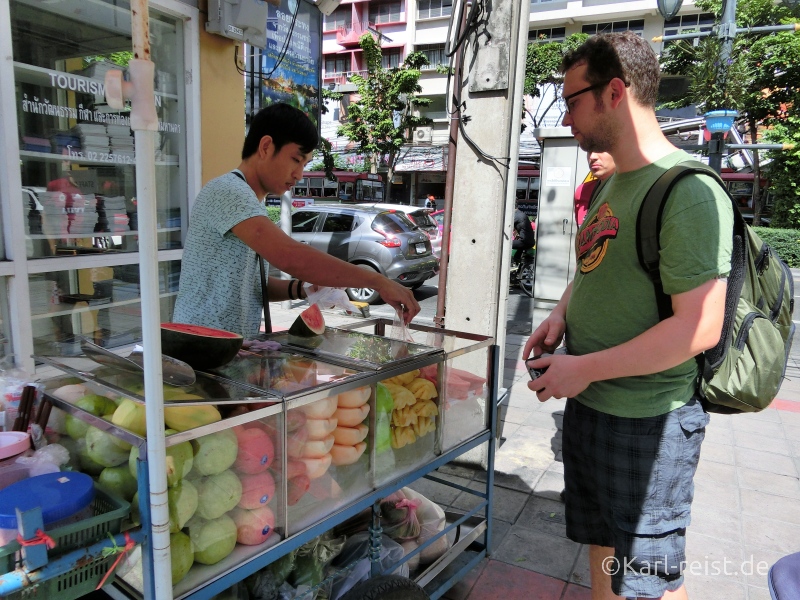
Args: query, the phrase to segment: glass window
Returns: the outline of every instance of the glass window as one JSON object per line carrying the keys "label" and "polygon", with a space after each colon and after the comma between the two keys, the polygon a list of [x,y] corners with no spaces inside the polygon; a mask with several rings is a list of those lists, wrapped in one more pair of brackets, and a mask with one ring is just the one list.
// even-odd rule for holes
{"label": "glass window", "polygon": [[421,52],[427,57],[429,64],[421,67],[422,70],[432,70],[441,65],[449,65],[449,60],[445,53],[445,44],[434,44],[432,45],[419,45],[416,49]]}
{"label": "glass window", "polygon": [[310,178],[310,185],[308,195],[314,197],[323,197],[323,178],[315,177]]}
{"label": "glass window", "polygon": [[342,56],[334,55],[325,57],[325,72],[328,76],[335,73],[341,73],[349,71],[350,61],[350,56]]}
{"label": "glass window", "polygon": [[416,229],[416,225],[411,222],[404,214],[396,212],[384,212],[375,216],[372,225],[372,229],[389,234],[393,234],[405,232],[411,230]]}
{"label": "glass window", "polygon": [[324,31],[333,31],[342,28],[348,29],[351,27],[352,17],[352,10],[351,5],[339,6],[334,12],[329,15],[324,17]]}
{"label": "glass window", "polygon": [[644,20],[638,20],[622,21],[601,23],[582,25],[582,33],[590,35],[615,32],[631,31],[642,37],[644,28]]}
{"label": "glass window", "polygon": [[529,42],[533,42],[544,43],[556,41],[565,41],[565,27],[557,27],[559,28],[542,29],[530,30],[528,36]]}
{"label": "glass window", "polygon": [[402,59],[402,55],[400,51],[387,51],[382,54],[381,63],[383,68],[389,69],[390,68],[396,68],[400,66]]}
{"label": "glass window", "polygon": [[369,21],[376,24],[397,22],[401,21],[401,2],[398,0],[386,2],[371,3],[369,9]]}
{"label": "glass window", "polygon": [[713,13],[702,13],[698,14],[677,16],[670,20],[664,22],[664,35],[673,35],[695,31],[710,31],[716,21]]}
{"label": "glass window", "polygon": [[[21,140],[20,163],[27,212],[25,222],[27,257],[38,258],[109,252],[134,252],[138,250],[134,139],[130,127],[130,109],[111,110],[104,101],[104,75],[110,69],[126,70],[132,47],[129,14],[119,11],[124,2],[92,2],[91,9],[80,12],[80,20],[70,18],[59,3],[33,3],[11,0],[10,5],[15,84]],[[156,135],[156,203],[159,249],[180,248],[187,197],[185,123],[183,47],[183,28],[181,19],[151,13],[150,24],[152,58],[156,65],[155,84],[159,131]]]}
{"label": "glass window", "polygon": [[353,228],[354,216],[351,214],[338,214],[328,213],[321,229],[322,232],[350,232]]}
{"label": "glass window", "polygon": [[519,201],[527,201],[528,177],[517,177],[516,194],[516,199]]}
{"label": "glass window", "polygon": [[418,18],[421,19],[447,16],[451,14],[452,6],[452,0],[419,0],[418,9]]}
{"label": "glass window", "polygon": [[[28,282],[30,294],[34,350],[38,354],[52,354],[73,355],[80,354],[80,337],[86,337],[102,346],[115,347],[141,341],[141,313],[139,267],[138,263],[114,266],[49,272],[31,275]],[[180,271],[180,261],[168,261],[159,264],[159,279],[160,309],[163,320],[169,320],[174,306],[174,300],[178,290]]]}
{"label": "glass window", "polygon": [[336,181],[331,181],[325,177],[324,181],[323,196],[330,198],[335,198],[337,195],[338,185]]}
{"label": "glass window", "polygon": [[308,211],[298,211],[292,214],[292,233],[308,233],[312,232],[319,217],[319,213]]}

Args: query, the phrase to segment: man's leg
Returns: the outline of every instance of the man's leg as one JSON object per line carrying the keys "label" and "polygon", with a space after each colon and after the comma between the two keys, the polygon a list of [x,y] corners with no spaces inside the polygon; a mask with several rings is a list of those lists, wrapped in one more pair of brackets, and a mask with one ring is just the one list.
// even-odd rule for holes
{"label": "man's leg", "polygon": [[[614,594],[611,588],[610,565],[615,565],[614,554],[614,548],[610,547],[589,545],[589,556],[592,596],[592,600],[618,600],[623,597]],[[663,600],[688,600],[688,596],[684,585],[673,591],[666,591],[662,597]]]}

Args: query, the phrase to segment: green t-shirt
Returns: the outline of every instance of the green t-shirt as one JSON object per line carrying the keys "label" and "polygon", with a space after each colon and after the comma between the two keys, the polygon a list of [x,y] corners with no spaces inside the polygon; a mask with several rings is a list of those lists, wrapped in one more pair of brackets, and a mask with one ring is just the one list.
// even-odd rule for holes
{"label": "green t-shirt", "polygon": [[[576,240],[577,267],[566,317],[567,326],[566,343],[571,354],[582,355],[620,345],[656,325],[659,321],[653,285],[639,264],[636,248],[636,225],[639,209],[645,194],[660,175],[676,164],[690,158],[684,151],[677,151],[639,170],[612,175],[590,207]],[[660,237],[660,272],[665,293],[672,295],[689,291],[714,278],[727,276],[730,269],[733,223],[732,204],[724,191],[710,176],[692,175],[680,179],[672,191],[663,216]],[[663,414],[682,406],[693,396],[697,371],[696,361],[691,359],[670,369],[654,374],[594,382],[577,397],[578,401],[601,412],[624,417],[639,418]]]}

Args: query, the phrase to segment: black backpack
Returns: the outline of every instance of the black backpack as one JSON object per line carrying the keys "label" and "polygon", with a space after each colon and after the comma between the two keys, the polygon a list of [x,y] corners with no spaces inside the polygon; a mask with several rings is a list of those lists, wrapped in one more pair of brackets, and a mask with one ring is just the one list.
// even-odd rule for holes
{"label": "black backpack", "polygon": [[[726,191],[732,202],[734,219],[731,270],[728,278],[722,335],[717,345],[696,357],[699,365],[698,390],[707,411],[721,413],[755,412],[766,408],[776,396],[784,377],[795,328],[792,318],[794,295],[793,277],[790,270],[773,249],[764,243],[744,220],[718,173],[699,161],[685,161],[674,166],[661,175],[647,193],[638,213],[636,243],[639,262],[654,284],[659,317],[662,321],[672,315],[671,299],[663,290],[659,269],[659,237],[663,212],[671,190],[682,177],[693,174],[703,174],[713,178]],[[593,201],[602,185],[593,193]]]}

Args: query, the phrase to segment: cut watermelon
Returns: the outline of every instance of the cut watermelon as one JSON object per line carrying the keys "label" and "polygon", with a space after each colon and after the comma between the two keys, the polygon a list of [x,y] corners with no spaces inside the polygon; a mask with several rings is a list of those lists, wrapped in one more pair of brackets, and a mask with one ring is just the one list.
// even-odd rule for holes
{"label": "cut watermelon", "polygon": [[162,351],[165,355],[179,359],[200,370],[220,367],[233,359],[241,348],[244,338],[240,335],[229,331],[190,324],[174,323],[161,323],[161,335]]}
{"label": "cut watermelon", "polygon": [[323,334],[325,330],[325,324],[323,316],[317,304],[312,304],[298,316],[287,333],[300,337],[313,337]]}

